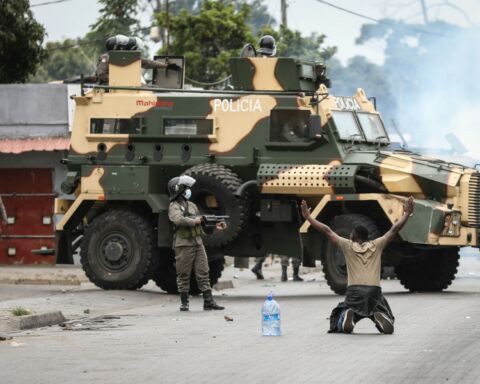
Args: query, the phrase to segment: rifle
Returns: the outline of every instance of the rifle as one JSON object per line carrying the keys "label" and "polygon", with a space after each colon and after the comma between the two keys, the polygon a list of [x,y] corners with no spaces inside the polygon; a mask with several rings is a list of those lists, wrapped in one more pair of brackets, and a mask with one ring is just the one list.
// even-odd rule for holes
{"label": "rifle", "polygon": [[216,227],[217,222],[218,223],[229,219],[229,216],[225,216],[207,215],[203,215],[201,216],[202,222],[202,226],[206,228],[212,228]]}

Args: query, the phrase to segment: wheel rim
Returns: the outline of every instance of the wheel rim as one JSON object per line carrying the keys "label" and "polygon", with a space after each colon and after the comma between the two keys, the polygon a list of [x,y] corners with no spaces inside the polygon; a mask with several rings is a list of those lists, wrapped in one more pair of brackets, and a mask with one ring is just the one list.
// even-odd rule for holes
{"label": "wheel rim", "polygon": [[119,272],[125,270],[130,265],[134,255],[134,252],[131,239],[125,234],[121,232],[110,232],[104,236],[97,249],[98,263],[106,270],[110,272]]}

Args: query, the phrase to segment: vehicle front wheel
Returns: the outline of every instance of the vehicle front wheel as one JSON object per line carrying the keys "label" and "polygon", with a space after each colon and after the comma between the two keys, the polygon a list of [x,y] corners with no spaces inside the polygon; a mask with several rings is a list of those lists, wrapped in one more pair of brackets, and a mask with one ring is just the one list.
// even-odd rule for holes
{"label": "vehicle front wheel", "polygon": [[459,263],[459,247],[453,247],[451,248],[424,250],[419,256],[412,258],[404,258],[395,269],[395,271],[401,283],[404,287],[412,292],[432,292],[441,291],[447,288],[451,284],[455,277]]}
{"label": "vehicle front wheel", "polygon": [[155,257],[156,250],[155,245],[154,229],[147,219],[130,210],[120,209],[112,209],[97,217],[86,229],[81,246],[81,264],[89,280],[99,287],[105,289],[124,289],[133,290],[142,287],[150,278],[156,262]]}

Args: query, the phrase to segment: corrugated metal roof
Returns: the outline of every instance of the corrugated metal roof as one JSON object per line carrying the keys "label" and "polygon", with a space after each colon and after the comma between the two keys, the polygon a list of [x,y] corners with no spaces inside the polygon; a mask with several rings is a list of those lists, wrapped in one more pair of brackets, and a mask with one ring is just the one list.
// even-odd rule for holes
{"label": "corrugated metal roof", "polygon": [[51,137],[49,138],[35,138],[13,139],[4,139],[0,140],[0,153],[8,153],[17,154],[25,152],[34,151],[46,151],[63,150],[67,150],[69,147],[70,137]]}

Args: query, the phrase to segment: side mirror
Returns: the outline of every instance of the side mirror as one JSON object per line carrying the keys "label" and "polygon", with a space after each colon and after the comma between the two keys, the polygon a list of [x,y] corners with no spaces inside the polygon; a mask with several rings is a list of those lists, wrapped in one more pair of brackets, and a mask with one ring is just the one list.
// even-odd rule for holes
{"label": "side mirror", "polygon": [[321,125],[321,120],[319,115],[310,115],[309,118],[309,139],[312,139],[317,140],[322,138]]}

